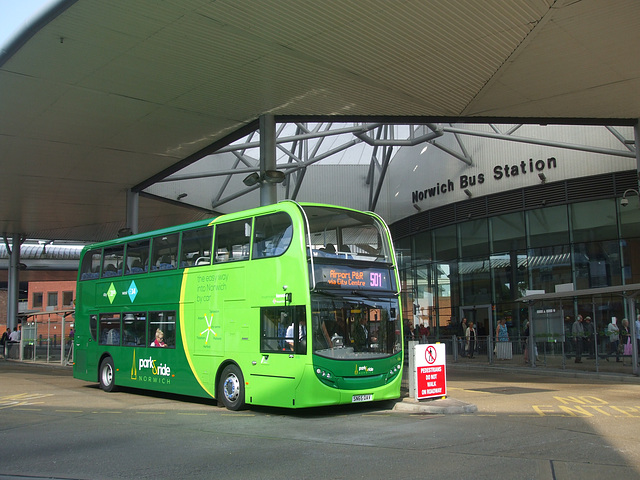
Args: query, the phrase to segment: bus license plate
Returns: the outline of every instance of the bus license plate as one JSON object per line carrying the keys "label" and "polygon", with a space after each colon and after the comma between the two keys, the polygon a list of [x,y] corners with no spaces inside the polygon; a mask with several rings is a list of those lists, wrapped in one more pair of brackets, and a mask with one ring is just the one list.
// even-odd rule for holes
{"label": "bus license plate", "polygon": [[373,401],[373,395],[371,394],[365,394],[363,395],[353,395],[352,398],[352,403]]}

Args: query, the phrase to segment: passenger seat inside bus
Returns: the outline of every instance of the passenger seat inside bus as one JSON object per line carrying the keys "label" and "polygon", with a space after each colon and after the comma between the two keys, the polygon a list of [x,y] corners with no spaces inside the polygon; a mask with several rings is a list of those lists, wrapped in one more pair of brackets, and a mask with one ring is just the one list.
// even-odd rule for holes
{"label": "passenger seat inside bus", "polygon": [[144,271],[142,264],[142,263],[139,259],[135,259],[132,263],[131,266],[131,270],[130,268],[131,273],[143,273]]}
{"label": "passenger seat inside bus", "polygon": [[159,260],[158,269],[160,270],[171,269],[175,268],[171,255],[163,255]]}
{"label": "passenger seat inside bus", "polygon": [[116,276],[117,272],[116,268],[113,264],[109,264],[104,267],[103,276],[103,277],[107,277]]}

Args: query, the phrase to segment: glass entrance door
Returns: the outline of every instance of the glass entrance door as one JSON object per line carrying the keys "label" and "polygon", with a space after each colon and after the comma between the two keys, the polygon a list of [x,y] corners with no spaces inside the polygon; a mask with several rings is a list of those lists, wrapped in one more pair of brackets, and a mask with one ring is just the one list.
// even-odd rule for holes
{"label": "glass entrance door", "polygon": [[486,345],[486,337],[492,335],[493,325],[493,321],[491,311],[491,305],[475,305],[473,306],[464,306],[460,307],[460,318],[466,318],[468,323],[473,322],[476,328],[479,339],[479,343]]}

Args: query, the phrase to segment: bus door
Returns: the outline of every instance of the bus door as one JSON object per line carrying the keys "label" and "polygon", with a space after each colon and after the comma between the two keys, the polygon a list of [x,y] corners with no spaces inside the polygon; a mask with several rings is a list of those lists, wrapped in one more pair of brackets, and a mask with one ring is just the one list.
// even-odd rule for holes
{"label": "bus door", "polygon": [[261,331],[260,350],[255,356],[250,374],[252,384],[250,396],[247,400],[253,403],[260,404],[268,402],[274,405],[286,407],[291,407],[295,405],[295,390],[300,381],[307,359],[307,338],[306,311],[305,306],[292,306],[285,304],[260,308],[260,327]]}
{"label": "bus door", "polygon": [[74,336],[74,370],[80,374],[87,374],[90,372],[97,372],[97,355],[95,349],[96,345],[97,333],[98,315],[97,310],[89,313],[89,329],[77,328],[80,322],[76,322],[76,330]]}

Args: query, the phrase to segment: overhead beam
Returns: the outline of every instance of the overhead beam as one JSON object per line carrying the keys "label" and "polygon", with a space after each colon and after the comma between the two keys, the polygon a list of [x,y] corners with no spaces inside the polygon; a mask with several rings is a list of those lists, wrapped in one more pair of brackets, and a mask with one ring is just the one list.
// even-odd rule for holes
{"label": "overhead beam", "polygon": [[627,152],[605,148],[559,142],[545,140],[525,137],[520,137],[503,134],[494,134],[487,132],[474,131],[453,127],[443,127],[444,132],[488,138],[515,142],[533,144],[579,151],[631,158],[636,158],[635,152]]}

